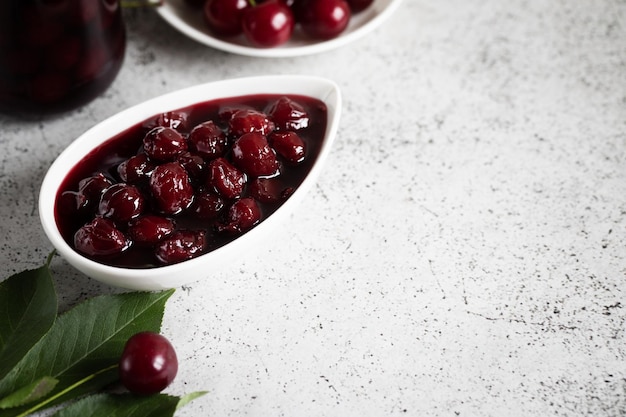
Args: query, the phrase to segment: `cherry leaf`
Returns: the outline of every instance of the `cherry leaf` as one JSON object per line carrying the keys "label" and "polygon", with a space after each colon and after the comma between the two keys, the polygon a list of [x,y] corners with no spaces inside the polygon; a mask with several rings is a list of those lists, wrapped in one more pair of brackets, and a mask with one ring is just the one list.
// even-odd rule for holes
{"label": "cherry leaf", "polygon": [[190,401],[204,394],[204,392],[196,392],[183,397],[179,397],[163,394],[159,394],[148,396],[137,396],[130,394],[99,394],[90,396],[79,400],[53,415],[52,417],[169,417],[173,416],[177,409],[186,404]]}
{"label": "cherry leaf", "polygon": [[23,271],[8,278],[0,283],[0,379],[6,376],[27,352],[41,339],[54,323],[57,313],[57,299],[47,262],[46,265],[34,270]]}
{"label": "cherry leaf", "polygon": [[45,376],[3,398],[0,401],[0,409],[12,408],[21,406],[37,400],[45,396],[52,391],[58,382],[58,380],[49,376]]}
{"label": "cherry leaf", "polygon": [[[50,376],[59,380],[58,384],[49,394],[55,401],[44,400],[27,410],[34,410],[83,395],[87,392],[99,389],[116,379],[115,366],[118,362],[126,342],[132,335],[141,331],[150,331],[159,332],[166,302],[174,290],[158,292],[135,292],[120,294],[99,296],[87,300],[59,316],[48,332],[19,362],[0,382],[0,398],[31,384],[43,376]],[[0,412],[0,416],[13,415]]]}

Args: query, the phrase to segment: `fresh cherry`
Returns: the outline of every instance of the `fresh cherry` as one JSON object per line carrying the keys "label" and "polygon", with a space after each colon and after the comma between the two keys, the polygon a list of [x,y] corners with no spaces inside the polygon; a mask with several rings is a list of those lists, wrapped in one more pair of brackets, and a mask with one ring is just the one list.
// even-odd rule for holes
{"label": "fresh cherry", "polygon": [[130,391],[136,394],[147,395],[158,393],[165,389],[174,379],[178,371],[178,361],[176,353],[172,345],[167,338],[157,333],[151,332],[140,332],[129,338],[124,347],[119,363],[119,378],[123,385]]}
{"label": "fresh cherry", "polygon": [[243,30],[241,21],[244,10],[250,6],[248,0],[207,0],[204,4],[203,11],[203,15],[206,23],[210,29],[218,35],[225,36],[235,36],[241,34]]}
{"label": "fresh cherry", "polygon": [[295,21],[292,11],[285,3],[279,0],[268,0],[251,8],[246,9],[242,16],[242,25],[244,33],[249,42],[255,46],[263,48],[275,47],[284,44],[290,39],[294,29]]}
{"label": "fresh cherry", "polygon": [[324,40],[335,38],[345,30],[350,20],[351,14],[349,4],[344,0],[300,0],[295,3],[296,13],[296,17],[304,33],[312,38]]}

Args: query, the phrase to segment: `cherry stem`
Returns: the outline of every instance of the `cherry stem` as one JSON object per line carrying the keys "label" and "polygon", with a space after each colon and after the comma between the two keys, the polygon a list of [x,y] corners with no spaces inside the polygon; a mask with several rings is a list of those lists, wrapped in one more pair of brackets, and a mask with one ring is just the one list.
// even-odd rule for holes
{"label": "cherry stem", "polygon": [[123,8],[132,8],[153,7],[157,7],[163,5],[163,0],[121,0],[120,3]]}
{"label": "cherry stem", "polygon": [[249,6],[255,7],[257,4],[255,0],[248,0],[248,3],[251,5]]}

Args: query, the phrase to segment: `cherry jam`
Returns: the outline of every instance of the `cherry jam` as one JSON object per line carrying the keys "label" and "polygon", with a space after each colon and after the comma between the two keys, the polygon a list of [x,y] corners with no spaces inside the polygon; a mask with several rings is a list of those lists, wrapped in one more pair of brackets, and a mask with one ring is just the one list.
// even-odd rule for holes
{"label": "cherry jam", "polygon": [[153,116],[112,137],[87,155],[72,169],[64,180],[56,196],[55,215],[57,225],[65,241],[81,254],[102,263],[128,268],[151,268],[185,261],[221,247],[253,228],[269,216],[287,200],[307,176],[320,152],[327,124],[327,108],[323,102],[312,97],[297,95],[251,95],[209,101]]}
{"label": "cherry jam", "polygon": [[3,0],[0,4],[0,90],[0,111],[8,113],[40,113],[47,114],[70,110],[85,104],[101,94],[112,83],[120,68],[124,57],[126,43],[125,32],[119,0]]}

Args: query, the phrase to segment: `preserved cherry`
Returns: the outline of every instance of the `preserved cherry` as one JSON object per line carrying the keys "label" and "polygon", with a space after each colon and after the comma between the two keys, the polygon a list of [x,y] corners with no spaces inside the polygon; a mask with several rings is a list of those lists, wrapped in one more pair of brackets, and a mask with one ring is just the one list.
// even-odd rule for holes
{"label": "preserved cherry", "polygon": [[236,97],[205,102],[157,115],[141,122],[100,145],[71,170],[57,193],[55,211],[57,224],[65,240],[83,255],[105,264],[134,268],[150,268],[182,262],[221,247],[256,226],[281,206],[306,177],[319,152],[326,128],[327,114],[325,105],[319,100],[304,96],[258,95]]}

